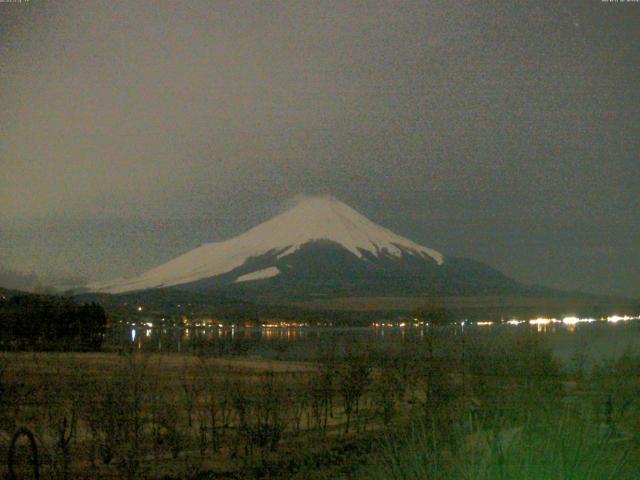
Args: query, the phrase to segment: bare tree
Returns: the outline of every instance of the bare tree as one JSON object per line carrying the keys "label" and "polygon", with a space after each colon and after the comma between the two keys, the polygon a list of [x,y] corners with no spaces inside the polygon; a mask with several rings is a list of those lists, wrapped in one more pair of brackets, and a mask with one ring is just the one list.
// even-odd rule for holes
{"label": "bare tree", "polygon": [[344,412],[346,416],[345,433],[349,432],[352,414],[358,413],[359,409],[360,400],[370,382],[371,367],[365,354],[357,356],[351,355],[347,357],[339,375],[339,386],[343,401]]}

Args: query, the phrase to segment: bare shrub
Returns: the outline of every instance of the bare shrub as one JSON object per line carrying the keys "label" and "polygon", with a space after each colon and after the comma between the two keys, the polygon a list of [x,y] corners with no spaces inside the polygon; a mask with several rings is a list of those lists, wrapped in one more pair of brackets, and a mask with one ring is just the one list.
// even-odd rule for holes
{"label": "bare shrub", "polygon": [[94,379],[84,406],[84,419],[90,430],[94,446],[106,466],[116,459],[119,473],[128,479],[135,478],[140,466],[140,458],[142,454],[143,426],[144,428],[143,407],[147,400],[146,363],[145,358],[137,355],[129,355],[121,358],[120,364],[115,371],[107,373],[100,379]]}
{"label": "bare shrub", "polygon": [[54,375],[57,381],[44,383],[39,395],[46,400],[43,404],[44,416],[40,420],[38,427],[41,431],[41,438],[50,451],[47,456],[53,473],[65,479],[70,478],[70,471],[72,448],[72,442],[76,439],[78,423],[81,414],[82,402],[81,393],[84,386],[78,374],[79,369],[74,357],[55,355],[49,355],[47,363],[54,368]]}
{"label": "bare shrub", "polygon": [[404,398],[403,378],[402,373],[399,373],[394,362],[389,359],[385,359],[380,366],[378,374],[373,378],[371,391],[372,397],[372,402],[375,410],[382,419],[384,425],[389,426],[396,412],[397,404]]}
{"label": "bare shrub", "polygon": [[366,354],[357,355],[350,355],[346,359],[340,370],[339,375],[338,383],[343,402],[344,411],[346,416],[345,433],[349,432],[352,414],[359,412],[360,401],[370,383],[371,367]]}

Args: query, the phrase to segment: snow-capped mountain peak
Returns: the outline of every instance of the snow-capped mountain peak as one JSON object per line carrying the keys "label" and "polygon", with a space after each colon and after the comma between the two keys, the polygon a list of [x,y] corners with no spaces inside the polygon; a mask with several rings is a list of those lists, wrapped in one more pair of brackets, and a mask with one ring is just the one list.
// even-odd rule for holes
{"label": "snow-capped mountain peak", "polygon": [[[324,196],[300,197],[292,208],[230,240],[205,244],[135,278],[118,280],[106,283],[98,283],[87,286],[91,290],[113,293],[179,285],[227,273],[245,264],[249,259],[271,253],[280,258],[295,252],[305,245],[318,241],[334,242],[361,259],[371,255],[378,257],[382,255],[400,257],[406,254],[434,261],[440,266],[445,260],[441,253],[413,242],[371,221],[347,205],[332,197]],[[281,272],[274,266],[251,273],[245,273],[234,281],[239,282],[273,277]]]}

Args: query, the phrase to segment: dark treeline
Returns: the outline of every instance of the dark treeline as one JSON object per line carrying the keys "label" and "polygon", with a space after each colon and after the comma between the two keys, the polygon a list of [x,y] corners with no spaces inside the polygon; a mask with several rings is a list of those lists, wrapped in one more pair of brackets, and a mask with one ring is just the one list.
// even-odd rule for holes
{"label": "dark treeline", "polygon": [[93,303],[80,305],[67,298],[54,296],[22,294],[0,299],[0,348],[7,350],[99,350],[103,340],[107,319],[104,309],[97,304]]}

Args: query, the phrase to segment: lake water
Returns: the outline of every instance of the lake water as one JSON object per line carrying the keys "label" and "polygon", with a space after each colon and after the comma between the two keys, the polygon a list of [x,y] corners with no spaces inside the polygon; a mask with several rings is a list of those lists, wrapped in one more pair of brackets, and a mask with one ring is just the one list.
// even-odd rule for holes
{"label": "lake water", "polygon": [[[216,327],[170,328],[139,326],[123,326],[110,329],[105,344],[105,348],[131,348],[152,352],[167,352],[198,353],[214,355],[245,355],[268,359],[303,360],[314,358],[323,350],[333,349],[340,351],[354,350],[360,347],[371,347],[381,349],[398,347],[404,342],[418,339],[428,334],[427,327],[350,327],[246,328]],[[618,357],[626,352],[640,354],[640,320],[613,322],[602,321],[567,325],[560,323],[507,325],[509,324],[473,325],[442,327],[437,330],[436,340],[441,339],[444,344],[462,336],[471,341],[490,341],[498,339],[505,335],[534,335],[545,339],[556,358],[568,365],[578,357],[590,361]]]}

